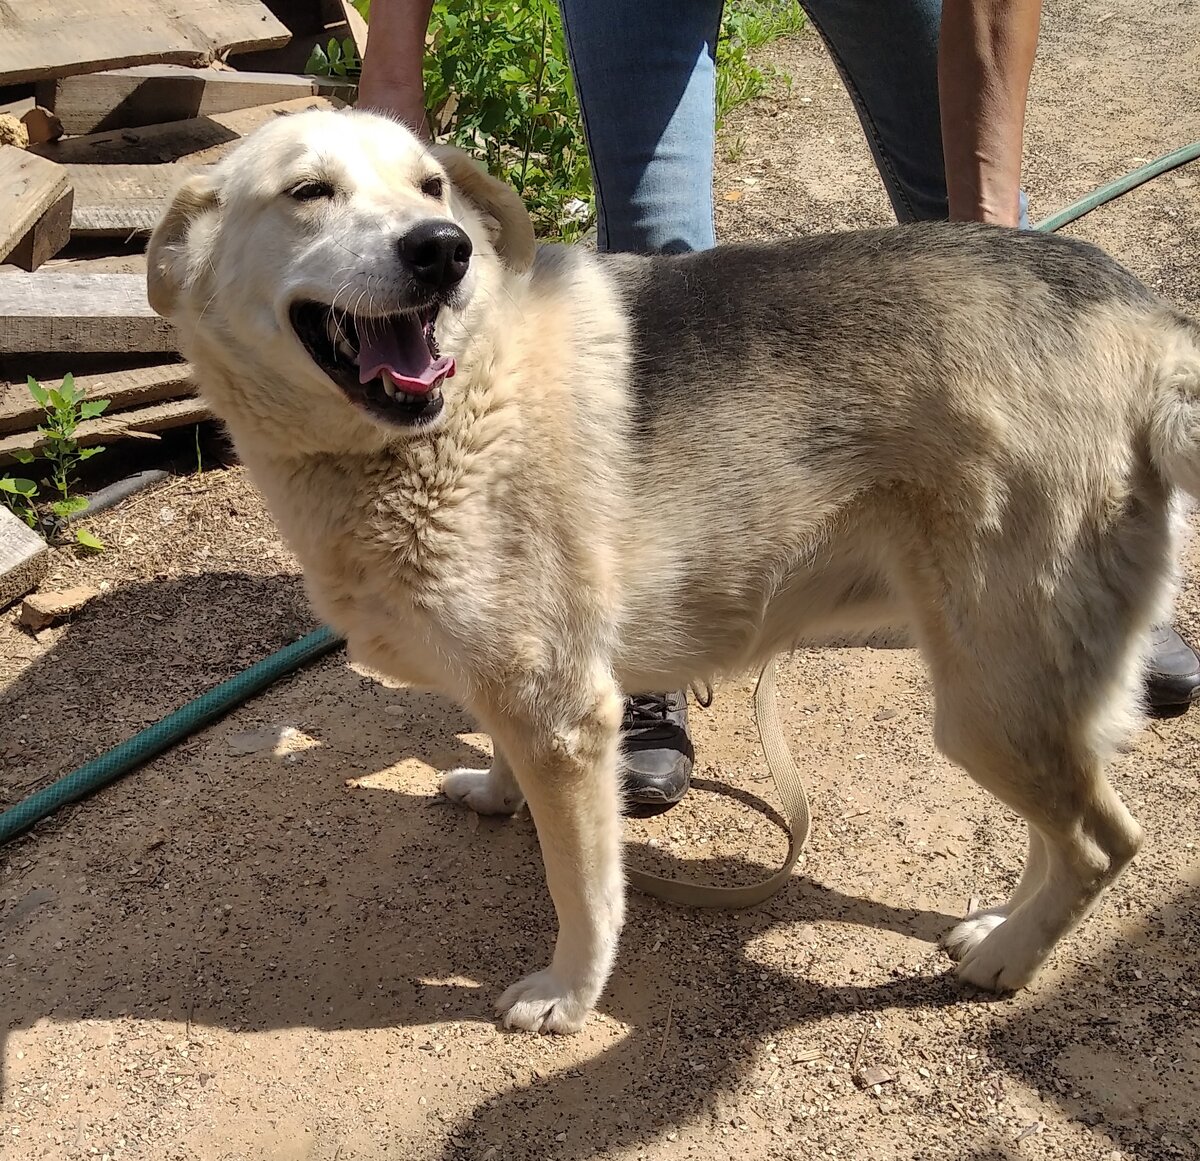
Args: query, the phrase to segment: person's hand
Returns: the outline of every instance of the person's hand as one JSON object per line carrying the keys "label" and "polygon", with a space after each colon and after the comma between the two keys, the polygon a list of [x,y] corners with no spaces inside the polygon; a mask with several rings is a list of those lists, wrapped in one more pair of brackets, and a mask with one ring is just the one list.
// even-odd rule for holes
{"label": "person's hand", "polygon": [[391,115],[400,120],[424,140],[429,140],[430,136],[425,107],[423,85],[377,76],[368,72],[365,61],[359,86],[357,108]]}
{"label": "person's hand", "polygon": [[423,67],[426,36],[433,0],[374,0],[358,93],[357,108],[389,114],[399,119],[426,141],[430,138],[426,115],[423,85]]}

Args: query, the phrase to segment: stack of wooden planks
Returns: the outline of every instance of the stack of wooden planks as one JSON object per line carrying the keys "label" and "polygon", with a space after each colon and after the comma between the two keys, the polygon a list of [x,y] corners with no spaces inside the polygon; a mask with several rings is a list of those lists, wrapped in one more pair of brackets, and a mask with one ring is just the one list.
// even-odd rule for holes
{"label": "stack of wooden planks", "polygon": [[[72,0],[38,0],[38,4],[0,5],[0,408],[0,472],[20,449],[38,450],[41,413],[26,389],[27,374],[52,385],[69,371],[88,396],[112,400],[104,415],[81,426],[80,442],[110,444],[122,438],[156,438],[155,433],[205,418],[169,326],[152,312],[145,297],[145,240],[182,176],[219,159],[244,135],[277,116],[310,107],[337,107],[353,98],[353,85],[299,73],[312,42],[362,33],[346,23],[344,0],[99,0],[84,9]],[[261,63],[290,65],[291,72],[263,71]]]}

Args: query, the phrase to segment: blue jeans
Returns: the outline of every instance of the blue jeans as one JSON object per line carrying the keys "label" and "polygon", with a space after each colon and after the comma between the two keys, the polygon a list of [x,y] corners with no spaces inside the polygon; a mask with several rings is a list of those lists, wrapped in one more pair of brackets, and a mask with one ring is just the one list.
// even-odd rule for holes
{"label": "blue jeans", "polygon": [[[580,101],[596,187],[599,249],[616,251],[678,252],[708,248],[715,243],[712,206],[715,141],[715,57],[722,10],[722,0],[560,0],[572,70]],[[802,0],[810,20],[823,37],[856,108],[898,221],[945,219],[948,214],[938,95],[937,60],[942,0]]]}

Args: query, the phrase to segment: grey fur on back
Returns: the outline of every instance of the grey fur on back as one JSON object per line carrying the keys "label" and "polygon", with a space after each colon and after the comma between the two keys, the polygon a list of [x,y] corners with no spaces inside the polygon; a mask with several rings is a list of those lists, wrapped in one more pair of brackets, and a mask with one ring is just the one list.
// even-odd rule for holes
{"label": "grey fur on back", "polygon": [[937,322],[970,285],[985,281],[1006,293],[996,305],[1008,307],[1013,326],[1040,331],[1041,343],[1068,340],[1077,313],[1112,300],[1149,305],[1157,300],[1134,276],[1098,249],[1076,239],[969,224],[921,223],[901,227],[726,247],[677,256],[601,255],[622,292],[631,317],[637,379],[633,389],[639,396],[702,386],[683,368],[708,367],[722,388],[755,387],[738,370],[761,356],[826,360],[829,374],[853,367],[855,351],[868,352],[880,345],[940,346],[945,337]]}
{"label": "grey fur on back", "polygon": [[[670,257],[599,256],[623,297],[631,324],[633,429],[644,453],[669,424],[695,425],[700,407],[706,423],[719,425],[728,408],[784,407],[802,425],[796,452],[808,458],[826,451],[849,452],[879,439],[878,419],[889,414],[903,427],[903,414],[917,396],[923,408],[948,394],[949,385],[988,365],[1006,376],[1078,354],[1082,320],[1111,303],[1149,314],[1174,314],[1131,274],[1099,249],[1071,238],[968,224],[922,223],[902,227],[736,246]],[[839,402],[835,408],[822,405],[831,396]]]}

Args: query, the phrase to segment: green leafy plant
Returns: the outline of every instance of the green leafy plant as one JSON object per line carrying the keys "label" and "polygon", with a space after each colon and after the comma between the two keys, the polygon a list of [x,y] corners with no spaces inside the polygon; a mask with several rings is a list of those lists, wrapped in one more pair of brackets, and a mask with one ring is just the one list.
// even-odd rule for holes
{"label": "green leafy plant", "polygon": [[356,45],[350,38],[343,39],[331,38],[325,47],[319,44],[314,45],[305,67],[306,72],[313,75],[346,77],[357,77],[361,70],[361,61],[358,56]]}
{"label": "green leafy plant", "polygon": [[[432,15],[424,81],[431,126],[437,135],[483,159],[491,174],[513,185],[522,194],[539,235],[570,241],[584,232],[593,218],[592,184],[578,108],[570,78],[560,17],[555,0],[509,0],[487,5],[479,0],[437,0]],[[362,68],[353,41],[333,39],[313,50],[305,71],[319,75],[357,78]],[[369,2],[355,5],[369,20]]]}
{"label": "green leafy plant", "polygon": [[569,241],[584,233],[594,214],[591,176],[578,106],[570,74],[561,20],[555,0],[508,0],[486,5],[477,0],[438,0],[431,25],[432,38],[424,76],[427,101],[434,130],[462,148],[482,157],[491,173],[519,190],[541,235]]}
{"label": "green leafy plant", "polygon": [[[314,45],[304,71],[312,75],[333,76],[348,78],[357,78],[361,71],[361,60],[358,55],[357,47],[352,39],[348,38],[341,39],[331,38],[325,46],[319,44]],[[364,20],[369,21],[370,13],[370,0],[352,0],[353,6]]]}
{"label": "green leafy plant", "polygon": [[[50,511],[60,523],[85,508],[88,500],[73,494],[80,463],[106,450],[102,446],[82,447],[77,439],[79,423],[98,417],[108,408],[110,400],[90,400],[76,387],[73,376],[68,373],[58,388],[45,388],[31,376],[27,378],[28,391],[44,412],[44,422],[36,429],[43,442],[41,457],[47,468],[48,484],[53,497],[48,505]],[[33,527],[37,524],[37,499],[41,490],[34,480],[5,477],[0,486],[6,503]],[[95,551],[104,547],[100,540],[85,529],[73,529],[75,541]],[[23,450],[14,454],[18,462],[28,465],[39,459],[31,452]]]}
{"label": "green leafy plant", "polygon": [[85,528],[80,527],[73,530],[76,541],[80,545],[93,551],[103,551],[105,547],[104,543],[96,536]]}

